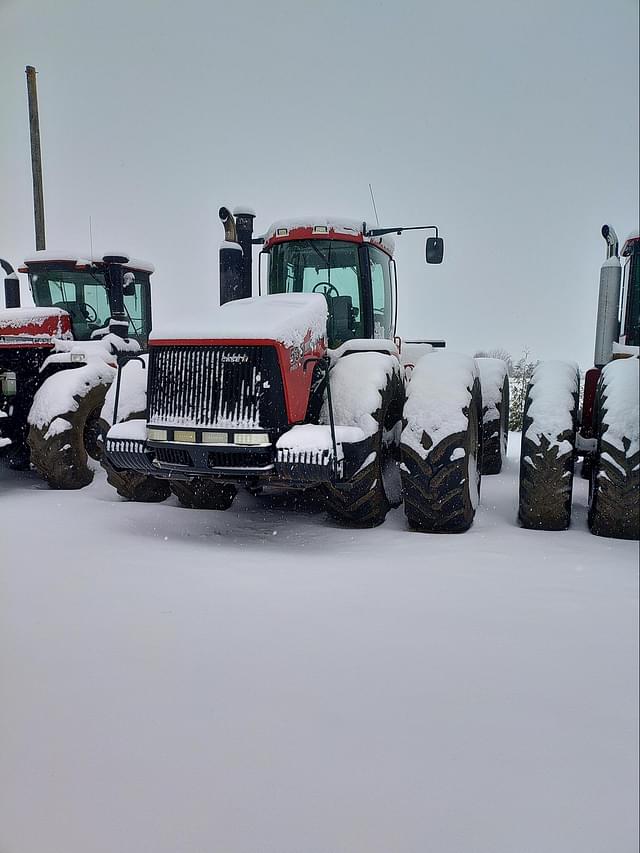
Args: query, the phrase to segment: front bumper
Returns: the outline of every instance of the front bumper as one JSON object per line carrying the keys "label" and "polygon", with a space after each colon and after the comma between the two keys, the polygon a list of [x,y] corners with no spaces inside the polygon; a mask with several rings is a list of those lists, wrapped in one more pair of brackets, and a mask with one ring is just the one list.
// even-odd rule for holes
{"label": "front bumper", "polygon": [[139,438],[113,437],[107,435],[104,452],[106,461],[117,470],[131,470],[162,479],[189,480],[195,477],[210,477],[223,482],[239,483],[243,482],[285,484],[291,487],[305,487],[324,482],[337,483],[349,480],[367,461],[372,451],[372,439],[363,437],[361,441],[339,444],[337,460],[332,449],[279,448],[274,445],[251,447],[228,445],[214,448],[206,445],[169,442],[152,442]]}

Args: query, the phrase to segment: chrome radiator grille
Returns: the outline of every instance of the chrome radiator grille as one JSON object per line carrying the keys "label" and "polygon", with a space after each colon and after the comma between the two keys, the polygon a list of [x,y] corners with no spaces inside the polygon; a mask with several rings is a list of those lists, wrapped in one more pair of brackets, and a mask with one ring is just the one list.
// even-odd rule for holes
{"label": "chrome radiator grille", "polygon": [[[249,429],[269,428],[271,418],[265,416],[265,410],[275,403],[274,394],[283,387],[274,348],[258,346],[176,346],[151,346],[149,366],[149,424],[230,429],[238,428]],[[282,399],[278,405],[285,405]]]}

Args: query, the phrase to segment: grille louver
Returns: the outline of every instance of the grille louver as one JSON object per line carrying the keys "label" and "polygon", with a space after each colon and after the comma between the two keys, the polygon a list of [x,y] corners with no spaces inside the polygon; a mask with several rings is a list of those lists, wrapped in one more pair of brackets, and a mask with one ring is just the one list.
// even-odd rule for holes
{"label": "grille louver", "polygon": [[283,411],[284,404],[280,371],[273,348],[258,346],[177,346],[155,346],[150,349],[149,421],[152,425],[230,429],[265,429],[273,425],[274,411]]}

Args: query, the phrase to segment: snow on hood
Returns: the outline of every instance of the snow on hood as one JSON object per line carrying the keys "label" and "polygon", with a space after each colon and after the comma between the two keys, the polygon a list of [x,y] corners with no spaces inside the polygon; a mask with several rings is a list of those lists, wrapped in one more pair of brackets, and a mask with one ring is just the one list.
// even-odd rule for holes
{"label": "snow on hood", "polygon": [[310,334],[311,342],[326,338],[327,302],[321,294],[280,294],[249,298],[226,303],[205,319],[187,323],[166,324],[155,327],[150,337],[151,341],[170,340],[245,340],[260,339],[277,341],[288,347],[301,343]]}
{"label": "snow on hood", "polygon": [[40,325],[45,321],[52,318],[60,318],[64,316],[68,316],[69,313],[59,308],[49,307],[37,307],[31,306],[29,307],[0,309],[0,327],[7,328],[20,328],[26,325]]}

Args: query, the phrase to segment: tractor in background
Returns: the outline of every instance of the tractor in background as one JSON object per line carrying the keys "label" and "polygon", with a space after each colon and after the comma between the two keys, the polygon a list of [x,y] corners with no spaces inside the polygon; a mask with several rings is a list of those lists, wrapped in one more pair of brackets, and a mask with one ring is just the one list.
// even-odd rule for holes
{"label": "tractor in background", "polygon": [[590,480],[588,521],[591,533],[615,538],[636,539],[640,538],[640,414],[639,410],[640,322],[640,233],[633,234],[625,241],[620,258],[618,238],[613,228],[605,223],[601,231],[607,245],[606,259],[601,267],[594,364],[585,377],[582,411],[579,411],[580,374],[576,364],[561,362],[543,362],[536,367],[527,390],[524,410],[520,468],[519,519],[522,526],[530,529],[561,530],[570,526],[574,468],[576,457],[583,456],[582,475]]}
{"label": "tractor in background", "polygon": [[154,267],[121,254],[94,258],[42,250],[26,260],[19,271],[27,273],[34,306],[20,307],[20,285],[18,275],[7,261],[0,261],[5,273],[5,308],[0,310],[0,452],[13,469],[26,469],[32,463],[52,488],[73,489],[85,486],[94,478],[89,458],[96,460],[101,456],[104,425],[100,417],[106,394],[117,373],[117,360],[125,354],[134,355],[146,347],[151,325],[150,277]]}
{"label": "tractor in background", "polygon": [[[106,437],[102,463],[119,495],[134,500],[162,500],[172,491],[185,507],[227,509],[241,487],[253,492],[265,487],[311,492],[322,499],[330,515],[341,523],[365,528],[381,524],[390,508],[402,502],[411,528],[432,532],[462,532],[472,524],[478,502],[482,470],[498,472],[505,452],[508,385],[505,364],[448,353],[440,340],[404,343],[396,337],[398,289],[392,234],[402,234],[406,227],[370,227],[366,222],[315,217],[274,223],[263,236],[253,236],[254,211],[219,209],[226,236],[220,250],[220,310],[183,328],[156,329],[150,338],[146,418],[117,415]],[[418,226],[431,232],[425,247],[427,264],[442,263],[444,244],[436,226]],[[260,247],[258,295],[253,297],[253,247]],[[123,388],[142,379],[126,365],[120,380]]]}

